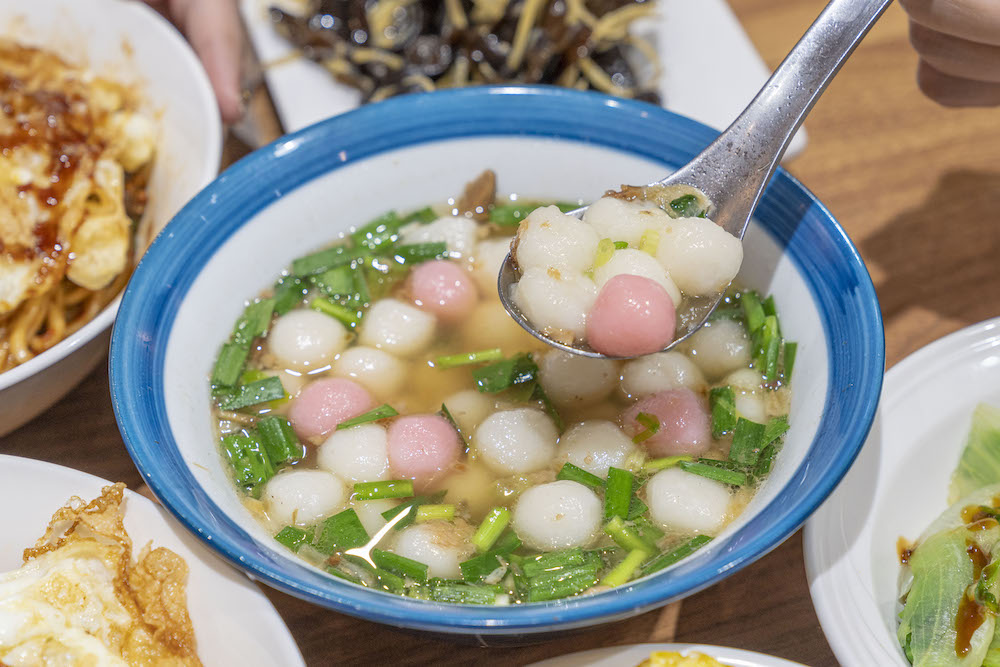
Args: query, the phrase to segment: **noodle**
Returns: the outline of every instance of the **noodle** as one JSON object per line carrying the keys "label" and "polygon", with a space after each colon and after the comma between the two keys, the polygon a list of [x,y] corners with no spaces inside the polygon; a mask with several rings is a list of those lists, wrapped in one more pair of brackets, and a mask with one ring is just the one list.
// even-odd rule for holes
{"label": "noodle", "polygon": [[137,112],[138,101],[129,89],[66,63],[52,53],[0,39],[0,104],[5,109],[0,121],[0,372],[6,371],[46,351],[93,319],[125,285],[132,267],[134,226],[143,213],[154,145],[154,129],[150,120]]}

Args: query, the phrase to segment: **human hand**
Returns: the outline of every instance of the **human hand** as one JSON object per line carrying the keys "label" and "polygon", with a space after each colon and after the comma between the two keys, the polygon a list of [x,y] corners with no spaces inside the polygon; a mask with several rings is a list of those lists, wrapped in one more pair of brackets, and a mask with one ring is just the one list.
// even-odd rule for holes
{"label": "human hand", "polygon": [[918,84],[923,93],[944,106],[1000,106],[1000,3],[996,0],[899,0],[910,17],[910,40],[920,57],[917,73]]}
{"label": "human hand", "polygon": [[150,5],[168,17],[187,38],[204,66],[213,87],[223,122],[233,123],[239,120],[243,113],[243,103],[241,93],[240,66],[245,37],[235,0],[144,0]]}

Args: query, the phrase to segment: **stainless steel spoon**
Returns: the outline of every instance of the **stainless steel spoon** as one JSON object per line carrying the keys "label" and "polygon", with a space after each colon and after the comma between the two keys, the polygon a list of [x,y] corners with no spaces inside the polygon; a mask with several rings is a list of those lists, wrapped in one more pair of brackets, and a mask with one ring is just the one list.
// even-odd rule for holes
{"label": "stainless steel spoon", "polygon": [[[689,163],[657,183],[664,185],[688,185],[700,189],[713,203],[711,219],[741,240],[764,190],[795,132],[836,73],[892,0],[832,0],[782,62],[761,90],[741,114],[718,138]],[[569,352],[595,358],[607,358],[587,347],[575,347],[552,339],[534,328],[513,302],[511,287],[519,278],[512,256],[508,254],[502,266],[498,281],[499,295],[504,306],[514,319],[531,334],[550,345]],[[720,294],[710,297],[686,298],[677,312],[677,334],[667,351],[687,338],[704,324],[724,296]],[[569,213],[582,218],[586,206]]]}

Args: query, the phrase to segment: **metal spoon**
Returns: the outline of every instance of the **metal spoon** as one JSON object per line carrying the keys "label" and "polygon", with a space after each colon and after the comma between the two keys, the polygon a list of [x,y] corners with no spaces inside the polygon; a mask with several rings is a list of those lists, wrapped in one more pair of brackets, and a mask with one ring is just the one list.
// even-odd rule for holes
{"label": "metal spoon", "polygon": [[[764,190],[795,132],[836,73],[892,0],[832,0],[779,66],[761,90],[736,120],[714,141],[689,163],[658,183],[665,185],[687,185],[700,189],[713,203],[712,220],[741,240]],[[503,262],[498,281],[499,295],[506,310],[528,332],[548,344],[568,352],[596,358],[607,358],[586,346],[576,347],[554,340],[534,328],[513,302],[511,286],[520,278],[510,252]],[[668,351],[705,324],[725,293],[708,297],[686,298],[677,311],[677,331],[675,339],[664,349]],[[587,206],[568,213],[581,218]]]}

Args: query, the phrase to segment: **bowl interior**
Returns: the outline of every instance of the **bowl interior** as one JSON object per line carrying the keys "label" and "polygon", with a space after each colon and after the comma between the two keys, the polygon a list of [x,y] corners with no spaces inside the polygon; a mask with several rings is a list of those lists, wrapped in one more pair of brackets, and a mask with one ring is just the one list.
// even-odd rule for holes
{"label": "bowl interior", "polygon": [[[178,516],[224,554],[269,582],[313,601],[366,617],[414,628],[469,632],[517,632],[578,626],[630,615],[699,589],[770,549],[797,527],[845,471],[869,425],[881,376],[881,328],[868,277],[853,250],[827,213],[786,176],[747,235],[743,282],[775,294],[787,338],[799,341],[792,411],[792,428],[772,475],[743,515],[699,555],[660,574],[608,593],[579,599],[504,609],[431,605],[341,583],[287,554],[239,504],[216,448],[209,410],[208,378],[215,354],[247,300],[269,285],[292,258],[330,242],[339,233],[393,208],[404,210],[447,199],[484,168],[497,170],[501,191],[531,197],[590,200],[620,182],[651,182],[691,156],[713,136],[708,129],[646,105],[611,102],[600,96],[548,91],[494,93],[463,91],[365,108],[285,139],[236,166],[187,207],[149,252],[127,293],[113,342],[112,382],[118,419],[133,456],[155,491]],[[853,379],[863,390],[832,409],[827,399],[850,365],[864,366],[857,354],[869,354],[879,368]],[[853,322],[865,330],[856,350],[832,345]],[[418,115],[427,103],[462,125]],[[828,281],[816,283],[815,262],[827,270]],[[565,123],[566,104],[578,112],[576,124]],[[653,144],[630,135],[659,131]],[[860,422],[840,423],[849,413]],[[126,331],[139,331],[139,345]]]}

